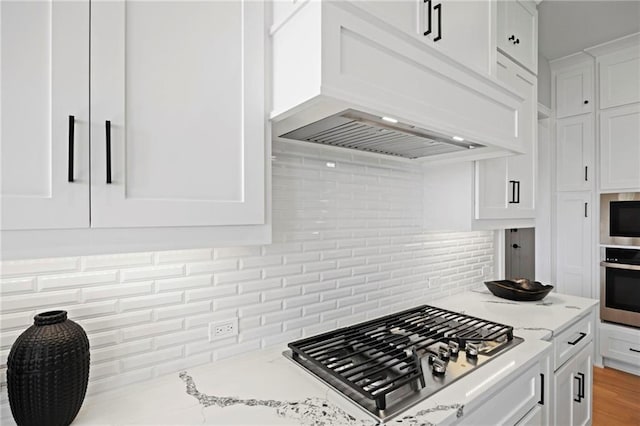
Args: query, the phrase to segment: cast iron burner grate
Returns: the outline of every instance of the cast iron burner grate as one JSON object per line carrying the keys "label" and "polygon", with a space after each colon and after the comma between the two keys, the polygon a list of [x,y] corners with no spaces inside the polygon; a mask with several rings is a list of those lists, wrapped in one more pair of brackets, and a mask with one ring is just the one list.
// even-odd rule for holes
{"label": "cast iron burner grate", "polygon": [[513,339],[513,328],[508,326],[434,307],[424,305],[418,307],[370,321],[289,343],[293,359],[309,362],[364,397],[373,401],[378,410],[386,410],[386,396],[403,386],[411,386],[415,391],[425,387],[425,380],[420,359],[431,354],[437,356],[432,347],[435,343],[456,341],[462,351],[468,342],[493,342],[499,345],[487,345],[489,351]]}

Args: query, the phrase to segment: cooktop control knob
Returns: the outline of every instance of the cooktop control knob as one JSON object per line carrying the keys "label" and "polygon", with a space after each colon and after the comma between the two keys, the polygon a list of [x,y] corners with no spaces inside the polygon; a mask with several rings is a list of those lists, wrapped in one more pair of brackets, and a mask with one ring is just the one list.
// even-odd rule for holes
{"label": "cooktop control knob", "polygon": [[448,345],[448,349],[451,357],[455,357],[458,355],[459,351],[459,346],[458,342],[451,340]]}
{"label": "cooktop control knob", "polygon": [[436,357],[437,356],[432,353],[430,353],[427,358],[428,362],[429,365],[433,364],[434,361]]}
{"label": "cooktop control knob", "polygon": [[478,343],[473,343],[467,342],[465,347],[466,355],[469,358],[477,358],[478,355],[479,345]]}
{"label": "cooktop control knob", "polygon": [[446,370],[447,362],[439,358],[434,358],[432,366],[432,373],[435,375],[444,375]]}
{"label": "cooktop control knob", "polygon": [[444,346],[443,346],[439,348],[438,353],[439,358],[444,361],[448,361],[450,357],[448,347]]}

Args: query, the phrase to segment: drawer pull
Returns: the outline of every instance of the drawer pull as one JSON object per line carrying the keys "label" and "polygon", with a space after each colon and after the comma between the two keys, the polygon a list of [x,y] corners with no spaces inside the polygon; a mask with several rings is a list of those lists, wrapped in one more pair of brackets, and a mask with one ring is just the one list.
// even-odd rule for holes
{"label": "drawer pull", "polygon": [[578,379],[578,386],[577,395],[574,399],[575,402],[581,403],[581,402],[584,397],[584,374],[579,372],[578,372],[576,376],[573,376],[574,380]]}
{"label": "drawer pull", "polygon": [[640,353],[640,350],[635,349],[633,348],[629,348],[629,350],[633,352]]}
{"label": "drawer pull", "polygon": [[543,373],[540,373],[541,383],[541,396],[539,401],[537,402],[541,405],[544,405],[545,387],[545,377]]}
{"label": "drawer pull", "polygon": [[75,120],[75,116],[71,115],[68,118],[68,182],[74,182],[74,136]]}
{"label": "drawer pull", "polygon": [[585,377],[584,373],[578,372],[578,376],[580,376],[580,382],[579,395],[580,399],[584,399],[585,397]]}
{"label": "drawer pull", "polygon": [[566,342],[570,345],[575,345],[585,337],[586,337],[587,334],[583,332],[579,332],[580,336],[575,340],[574,341]]}
{"label": "drawer pull", "polygon": [[105,125],[106,157],[106,184],[112,184],[111,165],[111,121],[105,121]]}

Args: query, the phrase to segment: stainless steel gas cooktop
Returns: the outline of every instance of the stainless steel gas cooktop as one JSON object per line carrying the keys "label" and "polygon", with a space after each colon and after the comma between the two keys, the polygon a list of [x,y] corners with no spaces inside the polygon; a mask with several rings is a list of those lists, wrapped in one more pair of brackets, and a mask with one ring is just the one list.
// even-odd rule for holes
{"label": "stainless steel gas cooktop", "polygon": [[352,400],[379,421],[385,421],[409,408],[523,341],[523,339],[514,336],[512,327],[434,307],[424,305],[416,308],[290,343],[285,355],[335,389]]}

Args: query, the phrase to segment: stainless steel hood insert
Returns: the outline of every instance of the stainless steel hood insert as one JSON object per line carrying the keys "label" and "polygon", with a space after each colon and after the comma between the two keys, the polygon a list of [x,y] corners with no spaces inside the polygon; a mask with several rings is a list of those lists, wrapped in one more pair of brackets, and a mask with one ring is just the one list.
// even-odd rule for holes
{"label": "stainless steel hood insert", "polygon": [[486,147],[478,143],[469,142],[459,137],[455,139],[451,136],[419,128],[411,125],[400,123],[392,118],[375,116],[364,112],[349,109],[278,136],[284,138],[310,142],[412,159],[472,149],[478,149]]}

